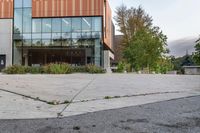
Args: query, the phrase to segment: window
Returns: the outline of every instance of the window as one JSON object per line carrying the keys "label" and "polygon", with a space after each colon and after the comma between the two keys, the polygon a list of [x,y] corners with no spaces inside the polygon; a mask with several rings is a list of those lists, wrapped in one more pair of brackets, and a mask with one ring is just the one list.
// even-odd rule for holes
{"label": "window", "polygon": [[86,17],[82,18],[82,31],[84,32],[88,32],[92,30],[92,18],[90,17]]}
{"label": "window", "polygon": [[70,26],[72,26],[71,23],[71,18],[63,18],[62,21],[62,32],[71,32],[72,27]]}
{"label": "window", "polygon": [[52,25],[51,24],[51,19],[43,19],[42,22],[42,32],[51,32]]}
{"label": "window", "polygon": [[14,7],[17,8],[22,8],[22,4],[23,4],[22,0],[14,0]]}
{"label": "window", "polygon": [[102,29],[102,22],[101,17],[93,17],[92,20],[92,31],[101,31]]}
{"label": "window", "polygon": [[32,40],[32,46],[41,46],[42,44],[41,40],[39,39],[37,40]]}
{"label": "window", "polygon": [[81,32],[81,18],[72,18],[72,32]]}
{"label": "window", "polygon": [[40,33],[36,33],[38,34],[32,34],[32,39],[41,39],[41,37],[42,37]]}
{"label": "window", "polygon": [[42,35],[42,39],[51,39],[51,33],[43,33]]}
{"label": "window", "polygon": [[32,7],[32,0],[23,0],[23,7]]}
{"label": "window", "polygon": [[32,19],[32,32],[41,32],[42,30],[42,23],[41,19]]}
{"label": "window", "polygon": [[54,17],[52,20],[52,32],[61,32],[61,19],[57,18],[55,19]]}
{"label": "window", "polygon": [[23,40],[23,46],[31,46],[32,42],[31,44],[31,39],[26,39],[28,40]]}
{"label": "window", "polygon": [[31,39],[31,34],[23,34],[23,39]]}
{"label": "window", "polygon": [[14,14],[15,14],[14,21],[14,33],[22,33],[22,9],[15,9]]}
{"label": "window", "polygon": [[50,39],[48,40],[42,40],[42,46],[50,46],[51,44],[51,40]]}
{"label": "window", "polygon": [[30,33],[31,31],[32,20],[31,13],[32,12],[31,8],[25,8],[27,9],[23,9],[23,32],[26,33]]}

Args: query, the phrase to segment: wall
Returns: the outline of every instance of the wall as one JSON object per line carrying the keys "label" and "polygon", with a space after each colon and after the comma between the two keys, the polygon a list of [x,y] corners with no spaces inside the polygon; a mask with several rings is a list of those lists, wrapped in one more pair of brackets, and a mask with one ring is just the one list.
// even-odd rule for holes
{"label": "wall", "polygon": [[186,67],[185,69],[184,67],[185,74],[188,75],[200,75],[200,67]]}
{"label": "wall", "polygon": [[13,0],[0,0],[0,18],[13,18]]}
{"label": "wall", "polygon": [[104,17],[105,21],[104,19],[104,31],[105,29],[104,36],[104,41],[107,46],[111,49],[113,50],[113,29],[112,16],[112,12],[110,7],[109,2],[110,1],[106,0],[106,4],[105,2],[106,6],[105,4],[106,9],[104,11],[104,15],[105,13]]}
{"label": "wall", "polygon": [[0,54],[6,55],[6,66],[12,65],[12,20],[10,19],[0,19],[0,28],[1,26],[0,31]]}
{"label": "wall", "polygon": [[103,0],[32,0],[32,13],[33,17],[52,17],[69,16],[96,16],[103,15]]}

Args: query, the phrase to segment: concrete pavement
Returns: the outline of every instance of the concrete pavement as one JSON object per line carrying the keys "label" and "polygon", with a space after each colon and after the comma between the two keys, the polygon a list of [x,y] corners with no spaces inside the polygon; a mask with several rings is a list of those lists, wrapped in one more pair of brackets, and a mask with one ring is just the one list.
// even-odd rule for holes
{"label": "concrete pavement", "polygon": [[[42,118],[53,118],[58,116],[61,117],[82,114],[86,113],[119,108],[144,104],[191,96],[200,95],[200,76],[168,75],[147,75],[125,74],[101,74],[97,75],[85,74],[71,74],[69,75],[0,75],[0,119],[19,119]],[[51,105],[52,102],[64,103],[66,104]],[[66,102],[71,101],[71,104]],[[110,99],[105,99],[106,97]]]}

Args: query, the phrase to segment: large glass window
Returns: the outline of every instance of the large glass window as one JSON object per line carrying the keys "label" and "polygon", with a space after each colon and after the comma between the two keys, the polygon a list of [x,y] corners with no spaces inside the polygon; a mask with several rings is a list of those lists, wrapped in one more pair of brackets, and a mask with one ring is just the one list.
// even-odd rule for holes
{"label": "large glass window", "polygon": [[52,27],[51,23],[51,19],[43,19],[42,22],[42,32],[51,32]]}
{"label": "large glass window", "polygon": [[81,18],[72,18],[72,32],[81,32]]}
{"label": "large glass window", "polygon": [[23,32],[26,33],[30,33],[31,32],[32,18],[31,14],[32,12],[31,8],[25,8],[27,9],[23,9]]}
{"label": "large glass window", "polygon": [[90,32],[92,29],[92,18],[90,17],[85,17],[83,18],[82,19],[82,32]]}
{"label": "large glass window", "polygon": [[33,33],[37,32],[41,32],[42,30],[42,23],[41,19],[32,19],[32,32],[35,32]]}
{"label": "large glass window", "polygon": [[71,32],[72,28],[71,22],[71,18],[63,18],[62,21],[62,32]]}
{"label": "large glass window", "polygon": [[101,17],[93,17],[92,20],[92,31],[102,31],[102,22]]}
{"label": "large glass window", "polygon": [[32,0],[23,0],[23,7],[32,7]]}
{"label": "large glass window", "polygon": [[14,33],[22,33],[22,9],[15,9],[14,14],[15,15],[14,20]]}
{"label": "large glass window", "polygon": [[32,46],[34,46],[38,47],[42,45],[42,43],[40,39],[36,40],[32,40]]}
{"label": "large glass window", "polygon": [[22,0],[14,0],[14,7],[17,8],[22,8],[23,2]]}
{"label": "large glass window", "polygon": [[25,40],[24,38],[23,42],[23,46],[31,46],[32,42],[31,39],[30,39]]}
{"label": "large glass window", "polygon": [[56,18],[52,19],[52,32],[61,32],[61,19],[59,18]]}

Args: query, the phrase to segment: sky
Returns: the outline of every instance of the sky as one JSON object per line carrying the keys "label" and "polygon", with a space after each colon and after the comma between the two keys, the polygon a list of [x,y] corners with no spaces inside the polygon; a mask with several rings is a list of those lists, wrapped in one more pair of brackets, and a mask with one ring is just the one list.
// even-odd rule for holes
{"label": "sky", "polygon": [[[163,32],[168,38],[168,42],[176,40],[183,38],[189,38],[198,37],[200,34],[200,0],[108,0],[110,1],[110,5],[113,11],[113,16],[115,16],[115,8],[118,6],[122,4],[122,2],[129,7],[137,7],[141,5],[149,15],[153,17],[153,23],[155,26],[159,26]],[[116,32],[117,35],[120,32]]]}

